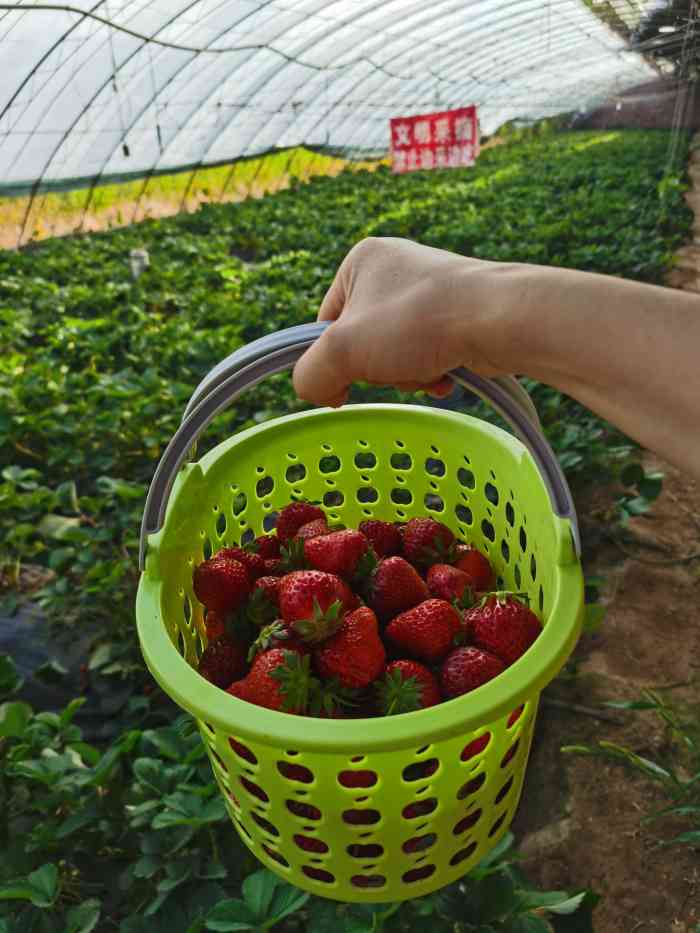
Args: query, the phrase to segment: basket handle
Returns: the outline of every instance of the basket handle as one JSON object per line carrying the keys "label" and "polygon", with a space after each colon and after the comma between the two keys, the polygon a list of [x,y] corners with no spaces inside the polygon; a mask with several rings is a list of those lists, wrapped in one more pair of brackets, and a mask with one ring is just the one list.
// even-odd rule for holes
{"label": "basket handle", "polygon": [[[268,376],[292,367],[308,347],[312,345],[329,324],[314,323],[292,327],[266,336],[237,350],[213,368],[196,389],[187,406],[180,426],[168,444],[155,471],[147,496],[140,532],[139,569],[144,571],[147,536],[160,530],[163,524],[168,500],[176,474],[192,451],[198,439],[212,420],[244,391],[256,385]],[[580,557],[580,536],[575,508],[569,487],[559,464],[541,429],[538,417],[529,395],[513,377],[487,379],[460,367],[449,372],[451,379],[487,402],[502,416],[533,456],[547,488],[555,513],[570,522],[575,552]]]}

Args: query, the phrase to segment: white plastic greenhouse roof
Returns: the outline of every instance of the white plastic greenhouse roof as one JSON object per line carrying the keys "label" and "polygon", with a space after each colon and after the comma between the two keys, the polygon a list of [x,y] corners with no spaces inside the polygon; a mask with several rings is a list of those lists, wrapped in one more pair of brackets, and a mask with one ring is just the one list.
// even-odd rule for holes
{"label": "white plastic greenhouse roof", "polygon": [[[42,181],[52,183],[224,162],[274,148],[300,144],[325,145],[355,153],[387,150],[389,118],[477,103],[484,133],[513,118],[531,119],[590,106],[604,97],[655,77],[656,73],[580,0],[91,0],[70,0],[71,6],[27,1],[0,7],[0,186],[6,189]],[[616,0],[632,28],[647,0]]]}

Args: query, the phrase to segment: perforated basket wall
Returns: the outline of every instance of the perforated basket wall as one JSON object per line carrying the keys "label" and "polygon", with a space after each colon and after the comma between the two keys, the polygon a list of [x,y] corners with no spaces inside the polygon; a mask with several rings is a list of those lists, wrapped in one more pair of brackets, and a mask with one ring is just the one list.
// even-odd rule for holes
{"label": "perforated basket wall", "polygon": [[[578,635],[583,586],[568,524],[552,512],[547,492],[525,447],[503,431],[466,416],[409,406],[354,406],[287,417],[243,432],[184,469],[177,478],[162,531],[152,536],[139,590],[137,616],[142,649],[149,668],[172,698],[196,717],[229,813],[244,842],[262,862],[294,884],[323,896],[350,901],[394,901],[419,896],[457,879],[487,853],[510,825],[521,791],[540,691],[566,660]],[[237,700],[203,680],[193,668],[204,647],[201,609],[192,591],[192,568],[213,551],[273,528],[276,510],[289,500],[291,493],[321,501],[330,518],[354,527],[367,516],[402,520],[429,513],[450,526],[459,537],[487,551],[505,587],[526,591],[545,624],[542,635],[528,653],[500,677],[468,695],[427,710],[383,719],[331,721],[276,713]]]}

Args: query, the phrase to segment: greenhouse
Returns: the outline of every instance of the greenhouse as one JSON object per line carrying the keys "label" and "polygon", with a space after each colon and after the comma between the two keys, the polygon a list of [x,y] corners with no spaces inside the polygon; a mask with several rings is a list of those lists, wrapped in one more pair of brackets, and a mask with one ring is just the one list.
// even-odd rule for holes
{"label": "greenhouse", "polygon": [[700,933],[700,630],[695,623],[700,557],[700,102],[697,92],[699,13],[695,0],[200,0],[33,2],[0,3],[0,878],[0,933],[198,933],[202,931],[514,933]]}

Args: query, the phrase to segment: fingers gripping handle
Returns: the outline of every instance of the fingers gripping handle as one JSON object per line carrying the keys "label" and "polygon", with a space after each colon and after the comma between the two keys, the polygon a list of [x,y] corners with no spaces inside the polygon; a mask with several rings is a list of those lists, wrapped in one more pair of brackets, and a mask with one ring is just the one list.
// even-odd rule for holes
{"label": "fingers gripping handle", "polygon": [[[148,535],[159,531],[163,524],[168,500],[175,477],[196,442],[212,420],[244,391],[256,385],[266,377],[290,368],[328,325],[317,323],[294,327],[266,336],[236,351],[216,366],[198,386],[188,404],[182,423],[168,445],[157,467],[147,496],[140,534],[139,567],[143,572]],[[541,431],[535,410],[527,394],[517,381],[508,377],[487,380],[462,367],[449,372],[451,378],[489,403],[506,421],[532,454],[546,485],[556,514],[570,520],[576,554],[580,557],[580,539],[574,504],[566,480],[555,456]]]}

